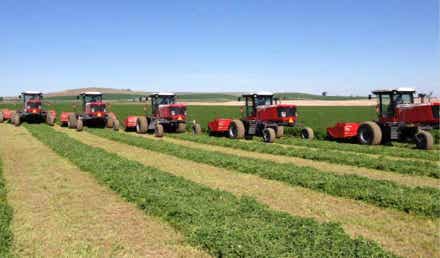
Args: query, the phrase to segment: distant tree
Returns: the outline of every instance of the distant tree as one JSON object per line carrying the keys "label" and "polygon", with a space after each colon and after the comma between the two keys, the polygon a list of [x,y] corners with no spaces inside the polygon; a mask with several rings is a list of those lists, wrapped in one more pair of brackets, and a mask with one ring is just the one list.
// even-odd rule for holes
{"label": "distant tree", "polygon": [[325,96],[323,97],[327,96],[327,92],[325,90],[323,93],[322,91],[322,96]]}
{"label": "distant tree", "polygon": [[5,99],[2,97],[0,97],[0,101],[3,101]]}

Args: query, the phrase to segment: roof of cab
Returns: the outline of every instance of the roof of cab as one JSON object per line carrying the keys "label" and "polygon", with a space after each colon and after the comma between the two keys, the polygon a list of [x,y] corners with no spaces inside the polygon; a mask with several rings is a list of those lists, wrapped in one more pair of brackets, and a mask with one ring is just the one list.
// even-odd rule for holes
{"label": "roof of cab", "polygon": [[81,92],[80,95],[102,95],[102,93],[100,92],[95,92],[89,91],[87,92]]}
{"label": "roof of cab", "polygon": [[401,92],[408,92],[413,93],[417,91],[413,88],[405,87],[399,87],[401,88],[389,89],[385,89],[375,90],[374,89],[373,94],[384,93]]}
{"label": "roof of cab", "polygon": [[152,94],[150,95],[152,96],[156,96],[154,95],[163,96],[175,96],[175,93],[167,92],[157,92]]}
{"label": "roof of cab", "polygon": [[245,96],[255,96],[253,95],[262,96],[272,96],[275,94],[272,92],[266,91],[263,91],[259,92],[252,92],[245,94],[242,95]]}
{"label": "roof of cab", "polygon": [[36,95],[37,94],[42,95],[42,92],[40,91],[23,91],[22,94]]}

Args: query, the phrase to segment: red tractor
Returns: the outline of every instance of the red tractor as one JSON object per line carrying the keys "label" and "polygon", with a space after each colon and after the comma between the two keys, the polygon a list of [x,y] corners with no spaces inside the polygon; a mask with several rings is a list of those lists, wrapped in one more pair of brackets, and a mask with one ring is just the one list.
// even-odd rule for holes
{"label": "red tractor", "polygon": [[25,91],[18,97],[23,100],[23,109],[15,111],[7,110],[3,110],[0,115],[0,122],[2,122],[9,119],[14,125],[19,126],[23,122],[34,123],[38,123],[45,122],[53,127],[56,117],[56,111],[52,110],[47,111],[42,108],[42,102],[43,96],[41,92],[37,91]]}
{"label": "red tractor", "polygon": [[[238,139],[246,138],[251,140],[254,135],[262,136],[264,141],[270,143],[274,142],[275,138],[281,138],[284,134],[284,126],[293,127],[297,124],[297,117],[296,106],[291,104],[280,104],[278,99],[274,97],[273,93],[267,92],[256,93],[241,95],[245,100],[245,108],[244,115],[241,119],[221,118],[216,119],[208,123],[208,133],[211,135],[227,135],[229,138]],[[301,132],[301,137],[308,139],[312,139],[314,135],[311,128],[305,127]],[[193,133],[196,134],[200,132],[200,125],[196,123],[193,126]]]}
{"label": "red tractor", "polygon": [[104,127],[111,128],[116,131],[120,130],[119,129],[119,122],[116,117],[114,113],[108,112],[107,108],[108,108],[107,104],[103,100],[103,94],[99,92],[82,92],[77,98],[81,103],[81,112],[63,112],[60,117],[61,125],[63,126],[67,126],[78,131],[82,130],[84,126],[99,127]]}
{"label": "red tractor", "polygon": [[181,133],[186,131],[186,121],[187,113],[185,104],[176,103],[176,97],[174,93],[154,93],[147,98],[151,100],[152,114],[149,116],[129,116],[124,121],[125,130],[136,130],[137,133],[145,134],[149,131],[154,131],[154,136],[162,138],[164,131]]}
{"label": "red tractor", "polygon": [[422,149],[431,149],[433,144],[433,136],[426,130],[438,129],[440,121],[439,118],[439,102],[427,103],[414,103],[414,96],[415,90],[410,88],[400,88],[392,90],[377,90],[372,92],[377,96],[378,104],[377,106],[378,120],[359,123],[338,123],[333,127],[327,128],[327,134],[328,138],[337,140],[348,139],[356,139],[361,144],[374,145],[381,144],[389,144],[392,140],[407,141],[415,141],[417,148]]}

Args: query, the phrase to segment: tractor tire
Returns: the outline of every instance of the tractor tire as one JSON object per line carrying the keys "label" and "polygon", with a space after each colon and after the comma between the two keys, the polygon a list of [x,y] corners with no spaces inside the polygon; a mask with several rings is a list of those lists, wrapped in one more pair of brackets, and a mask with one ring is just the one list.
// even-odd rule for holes
{"label": "tractor tire", "polygon": [[77,119],[75,114],[70,114],[68,118],[68,128],[72,129],[76,129],[77,127]]}
{"label": "tractor tire", "polygon": [[433,143],[434,142],[432,134],[426,131],[421,130],[415,135],[416,147],[419,149],[429,150],[432,149]]}
{"label": "tractor tire", "polygon": [[276,138],[280,138],[284,136],[284,126],[277,126],[276,131]]}
{"label": "tractor tire", "polygon": [[147,132],[148,128],[148,119],[147,121],[146,117],[138,117],[136,123],[136,132],[140,134],[145,134]]}
{"label": "tractor tire", "polygon": [[267,143],[272,143],[274,142],[276,137],[276,133],[274,129],[272,128],[265,128],[263,131],[263,141]]}
{"label": "tractor tire", "polygon": [[119,120],[118,120],[114,118],[113,120],[112,118],[113,122],[113,127],[112,127],[114,131],[119,131],[120,125]]}
{"label": "tractor tire", "polygon": [[301,138],[304,139],[310,140],[314,139],[314,132],[312,128],[308,127],[304,127],[301,131]]}
{"label": "tractor tire", "polygon": [[10,122],[12,124],[14,124],[15,113],[16,113],[14,110],[12,113],[11,111]]}
{"label": "tractor tire", "polygon": [[198,135],[202,133],[201,127],[200,124],[196,123],[194,125],[193,123],[192,130],[192,134],[194,135]]}
{"label": "tractor tire", "polygon": [[19,126],[21,124],[21,120],[20,115],[19,113],[15,113],[14,117],[13,122],[15,126]]}
{"label": "tractor tire", "polygon": [[154,136],[157,137],[163,137],[164,132],[164,128],[163,125],[158,123],[159,124],[156,124],[154,132]]}
{"label": "tractor tire", "polygon": [[371,121],[367,121],[360,124],[358,131],[358,135],[357,137],[360,144],[371,145],[377,145],[381,143],[382,139],[382,133],[381,129],[376,123]]}
{"label": "tractor tire", "polygon": [[176,129],[176,133],[184,133],[186,130],[186,123],[178,123],[178,125]]}
{"label": "tractor tire", "polygon": [[53,116],[49,113],[47,113],[46,118],[46,123],[51,126],[54,126],[55,121],[55,117]]}
{"label": "tractor tire", "polygon": [[243,122],[240,120],[232,120],[230,125],[229,128],[229,138],[234,139],[243,139],[245,135],[245,128]]}
{"label": "tractor tire", "polygon": [[78,131],[82,131],[84,126],[83,124],[83,120],[82,119],[78,119],[76,123],[76,130]]}
{"label": "tractor tire", "polygon": [[109,128],[113,128],[114,124],[114,120],[112,116],[111,118],[110,115],[107,119],[106,123],[106,127]]}
{"label": "tractor tire", "polygon": [[3,112],[0,112],[0,123],[3,123],[4,119]]}

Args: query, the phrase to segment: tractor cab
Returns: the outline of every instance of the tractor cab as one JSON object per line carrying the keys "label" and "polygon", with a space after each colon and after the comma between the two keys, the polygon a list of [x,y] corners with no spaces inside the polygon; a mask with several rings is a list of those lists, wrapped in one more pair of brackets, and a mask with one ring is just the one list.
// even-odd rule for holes
{"label": "tractor cab", "polygon": [[80,100],[81,100],[82,110],[86,113],[92,113],[101,114],[106,112],[106,105],[103,101],[103,94],[99,92],[83,92],[76,98]]}
{"label": "tractor cab", "polygon": [[377,90],[372,92],[377,96],[378,103],[377,106],[377,110],[379,119],[387,119],[395,117],[396,113],[396,109],[398,105],[409,105],[414,104],[414,96],[415,90],[411,88],[397,88],[399,89],[387,90]]}
{"label": "tractor cab", "polygon": [[186,105],[182,104],[176,104],[176,95],[173,93],[155,93],[149,96],[151,100],[152,112],[153,116],[163,118],[174,120],[184,120],[186,116]]}
{"label": "tractor cab", "polygon": [[42,99],[43,97],[41,92],[33,91],[26,91],[21,93],[23,94],[19,97],[23,99],[24,107],[24,111],[28,113],[38,113],[42,112]]}
{"label": "tractor cab", "polygon": [[[267,92],[259,92],[261,93],[256,93],[246,94],[242,95],[245,101],[245,116],[248,117],[256,117],[257,113],[257,108],[259,107],[268,106],[272,106],[274,102],[274,97],[273,93]],[[239,98],[239,101],[241,101],[241,98]]]}

